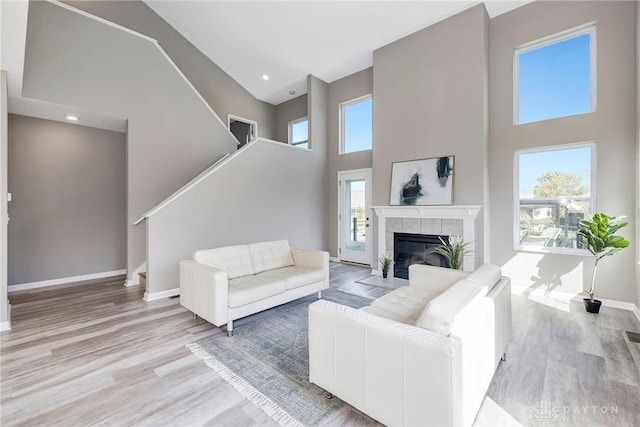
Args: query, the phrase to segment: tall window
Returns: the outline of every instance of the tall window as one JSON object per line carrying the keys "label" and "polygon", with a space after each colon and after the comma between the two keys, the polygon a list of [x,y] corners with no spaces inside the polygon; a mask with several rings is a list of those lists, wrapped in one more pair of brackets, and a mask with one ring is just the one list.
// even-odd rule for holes
{"label": "tall window", "polygon": [[596,28],[594,24],[585,27],[540,41],[531,43],[516,50],[514,58],[514,88],[516,96],[514,116],[516,125],[592,112],[596,105],[596,72]]}
{"label": "tall window", "polygon": [[576,238],[579,223],[585,216],[593,211],[594,205],[595,161],[594,144],[588,143],[516,152],[515,166],[518,188],[516,218],[516,248],[523,250],[539,250],[553,252],[569,252],[573,249],[582,249]]}
{"label": "tall window", "polygon": [[340,104],[340,154],[343,154],[372,149],[372,98],[370,94],[366,96]]}
{"label": "tall window", "polygon": [[304,117],[299,119],[289,122],[289,126],[288,137],[289,144],[297,146],[303,148],[309,148],[308,133],[308,117]]}

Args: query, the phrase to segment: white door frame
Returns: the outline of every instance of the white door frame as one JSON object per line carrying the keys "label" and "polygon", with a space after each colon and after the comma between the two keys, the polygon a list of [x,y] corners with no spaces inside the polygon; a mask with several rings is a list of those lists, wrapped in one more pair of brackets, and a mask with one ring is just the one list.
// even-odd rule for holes
{"label": "white door frame", "polygon": [[344,261],[358,262],[364,264],[373,266],[372,261],[372,230],[371,226],[372,222],[372,212],[371,208],[372,202],[372,168],[365,168],[353,170],[339,171],[337,175],[337,181],[338,213],[337,211],[338,229],[338,259],[343,261],[343,257],[347,252],[344,247],[344,231],[345,223],[343,219],[344,203],[344,192],[343,183],[348,175],[360,175],[365,181],[365,250],[361,260],[357,261],[349,260]]}
{"label": "white door frame", "polygon": [[[228,113],[227,118],[227,127],[230,133],[231,131],[230,126],[232,121],[237,121],[245,123],[250,125],[250,141],[249,142],[253,140],[258,137],[258,122],[254,120],[249,119],[234,115]],[[239,141],[238,140],[239,144],[243,144],[243,141]]]}

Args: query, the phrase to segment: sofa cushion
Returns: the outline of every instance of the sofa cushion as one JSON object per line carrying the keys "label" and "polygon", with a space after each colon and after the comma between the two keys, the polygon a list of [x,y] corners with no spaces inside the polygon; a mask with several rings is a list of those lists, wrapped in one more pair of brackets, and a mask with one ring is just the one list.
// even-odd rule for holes
{"label": "sofa cushion", "polygon": [[273,241],[250,244],[248,245],[255,272],[256,273],[294,265],[294,263],[289,244],[287,240],[281,240],[277,241]]}
{"label": "sofa cushion", "polygon": [[249,249],[247,245],[233,246],[211,249],[196,251],[193,256],[193,260],[199,263],[225,271],[229,279],[233,279],[238,277],[255,274],[251,256]]}
{"label": "sofa cushion", "polygon": [[[438,293],[411,286],[403,286],[372,302],[371,306],[394,314],[394,320],[402,321],[404,323],[414,323],[427,303],[432,299],[437,296]],[[392,318],[384,315],[382,317]]]}
{"label": "sofa cushion", "polygon": [[233,308],[238,307],[258,301],[274,295],[282,293],[286,290],[284,281],[280,280],[268,280],[263,277],[255,276],[243,276],[229,281],[228,299],[229,307]]}
{"label": "sofa cushion", "polygon": [[497,283],[500,279],[502,274],[501,269],[497,266],[489,263],[485,263],[465,278],[479,285],[482,289],[482,296],[486,295]]}
{"label": "sofa cushion", "polygon": [[475,306],[483,296],[481,286],[467,279],[462,279],[434,298],[426,305],[416,322],[416,326],[446,335],[449,335],[456,321]]}
{"label": "sofa cushion", "polygon": [[263,277],[275,280],[283,280],[285,283],[286,289],[292,289],[325,280],[325,272],[322,268],[316,269],[295,266],[291,266],[273,270],[269,270],[258,274],[259,277]]}
{"label": "sofa cushion", "polygon": [[380,317],[387,319],[396,321],[402,323],[412,325],[416,322],[412,319],[407,318],[402,315],[378,307],[370,306],[366,306],[357,310],[367,313]]}
{"label": "sofa cushion", "polygon": [[441,293],[459,280],[466,277],[470,274],[465,271],[448,268],[419,264],[413,264],[409,266],[409,286],[427,289],[434,292]]}

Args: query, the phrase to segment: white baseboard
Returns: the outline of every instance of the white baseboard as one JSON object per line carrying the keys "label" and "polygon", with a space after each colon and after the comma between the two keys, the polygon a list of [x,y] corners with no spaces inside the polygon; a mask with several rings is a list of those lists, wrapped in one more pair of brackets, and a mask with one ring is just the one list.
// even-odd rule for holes
{"label": "white baseboard", "polygon": [[146,262],[134,269],[131,275],[132,279],[127,279],[124,284],[127,287],[136,286],[140,285],[140,278],[139,273],[144,272],[146,269]]}
{"label": "white baseboard", "polygon": [[640,321],[640,308],[636,305],[634,305],[633,308],[633,312],[638,321],[639,323]]}
{"label": "white baseboard", "polygon": [[4,321],[0,322],[0,331],[4,331],[11,330],[11,304],[8,303],[8,300],[7,303],[7,321]]}
{"label": "white baseboard", "polygon": [[329,257],[330,262],[340,262],[339,258],[335,257]]}
{"label": "white baseboard", "polygon": [[158,292],[151,293],[145,292],[144,297],[143,299],[148,302],[160,299],[165,298],[176,296],[180,294],[180,288],[175,288],[167,290]]}
{"label": "white baseboard", "polygon": [[70,283],[105,278],[126,274],[126,270],[117,270],[113,271],[110,271],[90,274],[56,279],[34,282],[11,285],[7,286],[8,292],[33,289]]}
{"label": "white baseboard", "polygon": [[[535,289],[531,289],[526,287],[514,286],[512,284],[512,293],[519,294],[525,294],[539,296],[546,296],[555,299],[566,301],[575,301],[582,302],[586,295],[582,293],[576,295],[571,293],[556,291],[551,291],[549,292],[544,289],[537,288]],[[603,306],[633,311],[637,307],[632,303],[595,297],[600,300]]]}

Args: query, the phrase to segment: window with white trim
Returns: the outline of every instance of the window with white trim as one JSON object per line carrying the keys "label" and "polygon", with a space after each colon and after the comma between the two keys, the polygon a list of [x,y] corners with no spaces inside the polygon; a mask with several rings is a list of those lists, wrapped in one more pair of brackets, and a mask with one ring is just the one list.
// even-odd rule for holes
{"label": "window with white trim", "polygon": [[289,122],[288,127],[288,140],[289,144],[303,148],[309,148],[308,125],[308,120],[307,116],[299,119]]}
{"label": "window with white trim", "polygon": [[368,95],[340,104],[340,154],[344,154],[372,149],[372,96]]}
{"label": "window with white trim", "polygon": [[522,124],[592,112],[596,110],[596,28],[595,24],[581,27],[528,44],[515,50],[514,61],[514,124]]}
{"label": "window with white trim", "polygon": [[530,250],[548,252],[575,252],[583,247],[576,238],[579,222],[594,210],[595,170],[595,146],[592,142],[524,150],[515,152],[516,212],[515,248],[521,250]]}

